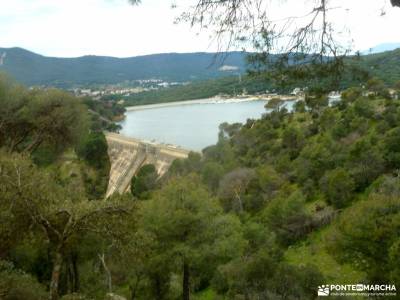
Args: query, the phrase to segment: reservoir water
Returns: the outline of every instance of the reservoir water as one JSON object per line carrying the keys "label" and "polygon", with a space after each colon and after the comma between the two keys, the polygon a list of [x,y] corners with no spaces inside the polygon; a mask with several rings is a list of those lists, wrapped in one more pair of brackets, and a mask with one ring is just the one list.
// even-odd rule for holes
{"label": "reservoir water", "polygon": [[248,118],[260,118],[266,111],[264,107],[266,101],[262,100],[241,102],[188,104],[180,105],[127,111],[125,120],[120,123],[122,127],[121,134],[126,136],[159,143],[170,144],[176,145],[186,149],[198,151],[208,146],[216,143],[218,138],[219,125],[224,122],[233,123],[245,123]]}

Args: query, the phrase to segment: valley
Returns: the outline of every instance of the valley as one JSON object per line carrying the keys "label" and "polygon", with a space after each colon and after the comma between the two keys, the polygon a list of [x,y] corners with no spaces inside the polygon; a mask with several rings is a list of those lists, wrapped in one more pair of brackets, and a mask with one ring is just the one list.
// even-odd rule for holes
{"label": "valley", "polygon": [[400,0],[356,1],[328,0],[302,1],[256,0],[91,0],[85,1],[3,0],[0,7],[0,186],[0,300],[249,300],[386,299],[400,299],[400,55],[398,30],[400,17]]}

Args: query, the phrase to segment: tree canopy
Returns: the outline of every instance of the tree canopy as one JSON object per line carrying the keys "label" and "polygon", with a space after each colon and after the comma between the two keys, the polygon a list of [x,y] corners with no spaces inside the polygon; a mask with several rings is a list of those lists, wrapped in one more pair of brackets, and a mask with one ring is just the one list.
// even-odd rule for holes
{"label": "tree canopy", "polygon": [[[344,30],[333,23],[334,12],[337,7],[333,7],[330,0],[304,1],[303,5],[297,7],[297,15],[291,15],[286,12],[285,7],[296,6],[297,1],[237,0],[197,0],[194,5],[176,19],[181,22],[187,22],[202,29],[212,31],[214,36],[213,41],[217,43],[221,52],[232,47],[247,49],[252,49],[248,59],[250,73],[262,73],[266,74],[280,85],[284,85],[301,80],[307,80],[309,87],[337,89],[339,85],[340,80],[346,72],[350,72],[351,76],[357,77],[363,71],[347,67],[344,63],[344,58],[351,54],[354,59],[359,57],[352,54],[351,43],[342,41],[351,39],[350,35],[344,40],[343,36]],[[400,7],[399,0],[390,0],[393,7]],[[133,4],[138,4],[142,1],[134,0],[128,0]],[[275,9],[281,6],[282,13]],[[323,80],[324,84],[319,83]]]}

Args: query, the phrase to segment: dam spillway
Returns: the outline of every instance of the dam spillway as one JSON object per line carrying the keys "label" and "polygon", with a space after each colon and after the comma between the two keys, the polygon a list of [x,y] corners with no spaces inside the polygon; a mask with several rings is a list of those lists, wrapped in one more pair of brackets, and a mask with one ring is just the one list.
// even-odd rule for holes
{"label": "dam spillway", "polygon": [[119,134],[111,133],[105,133],[108,146],[108,152],[111,164],[109,180],[106,196],[107,198],[116,193],[123,194],[129,190],[131,179],[139,170],[144,164],[152,164],[155,166],[159,176],[164,175],[174,160],[187,158],[190,151],[185,149],[180,148],[173,146],[157,144],[136,139],[123,136]]}

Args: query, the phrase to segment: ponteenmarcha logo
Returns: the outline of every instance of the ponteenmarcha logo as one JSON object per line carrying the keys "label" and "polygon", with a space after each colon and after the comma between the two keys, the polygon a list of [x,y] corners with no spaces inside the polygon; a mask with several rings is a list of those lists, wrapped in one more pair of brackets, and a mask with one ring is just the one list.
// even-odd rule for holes
{"label": "ponteenmarcha logo", "polygon": [[318,296],[329,296],[330,292],[329,286],[327,285],[322,285],[318,287]]}
{"label": "ponteenmarcha logo", "polygon": [[396,286],[391,284],[330,284],[326,284],[318,286],[317,295],[320,296],[365,296],[376,296],[374,297],[383,296],[397,296]]}

